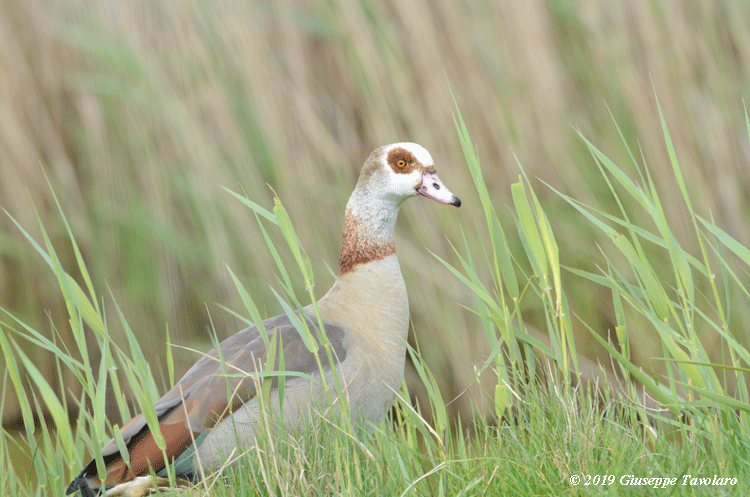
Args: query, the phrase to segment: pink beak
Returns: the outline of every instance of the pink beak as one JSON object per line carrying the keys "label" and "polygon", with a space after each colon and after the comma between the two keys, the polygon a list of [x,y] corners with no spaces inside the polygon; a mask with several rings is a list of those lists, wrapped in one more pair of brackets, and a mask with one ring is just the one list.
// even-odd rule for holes
{"label": "pink beak", "polygon": [[430,170],[423,173],[422,181],[421,185],[416,188],[417,193],[443,204],[453,205],[460,208],[461,203],[460,199],[449,191],[438,177],[435,170]]}

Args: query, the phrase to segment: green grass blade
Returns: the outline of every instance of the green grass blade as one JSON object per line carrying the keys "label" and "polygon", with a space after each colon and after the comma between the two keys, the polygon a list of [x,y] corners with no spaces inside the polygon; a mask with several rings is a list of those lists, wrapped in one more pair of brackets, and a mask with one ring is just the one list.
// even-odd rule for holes
{"label": "green grass blade", "polygon": [[525,242],[525,246],[529,260],[536,276],[540,279],[544,288],[549,287],[549,282],[547,262],[544,246],[527,198],[523,183],[514,183],[511,187],[513,200],[518,218],[519,233]]}

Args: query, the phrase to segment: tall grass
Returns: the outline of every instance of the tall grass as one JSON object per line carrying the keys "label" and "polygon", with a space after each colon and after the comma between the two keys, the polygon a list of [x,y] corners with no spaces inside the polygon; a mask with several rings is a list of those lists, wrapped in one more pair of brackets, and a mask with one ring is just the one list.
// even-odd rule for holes
{"label": "tall grass", "polygon": [[[430,495],[577,494],[583,491],[640,494],[644,488],[621,483],[624,476],[673,478],[680,482],[669,484],[673,495],[693,495],[707,490],[692,478],[725,479],[728,483],[708,485],[710,494],[738,495],[748,490],[748,394],[745,382],[749,352],[737,339],[745,331],[731,319],[731,308],[747,300],[748,250],[715,224],[690,212],[703,250],[697,257],[682,249],[670,230],[646,163],[636,163],[642,173],[635,181],[582,136],[618,204],[629,194],[653,217],[654,228],[631,223],[629,213],[609,214],[560,193],[580,214],[582,221],[606,232],[612,243],[601,248],[609,264],[589,270],[563,266],[555,239],[555,224],[539,202],[537,190],[522,174],[513,186],[516,229],[525,249],[523,257],[512,255],[461,112],[457,109],[456,128],[484,211],[490,244],[486,250],[456,233],[456,268],[443,260],[445,267],[475,295],[475,309],[493,351],[476,370],[478,382],[483,369],[493,374],[493,417],[477,402],[469,424],[450,420],[440,383],[422,355],[420,343],[408,352],[426,395],[414,402],[406,383],[389,418],[373,435],[356,436],[345,414],[330,413],[298,431],[282,433],[273,424],[260,431],[258,442],[234,467],[208,476],[189,492],[200,495],[234,495],[238,492],[261,495]],[[10,465],[2,477],[3,488],[20,495],[58,495],[91,454],[102,462],[97,450],[118,431],[104,408],[109,389],[125,419],[134,413],[126,400],[125,383],[153,430],[159,431],[152,404],[168,385],[157,385],[149,363],[123,312],[116,316],[126,333],[127,350],[110,337],[101,299],[80,256],[75,267],[85,284],[80,286],[64,267],[43,223],[41,244],[19,223],[15,224],[56,278],[67,307],[75,351],[51,339],[5,310],[0,343],[8,367],[3,386],[18,393],[26,432],[20,439],[3,430],[0,457]],[[277,198],[271,212],[243,195],[232,194],[253,211],[278,271],[279,302],[288,314],[315,298],[315,278],[287,211]],[[566,293],[568,281],[582,277],[591,288],[606,287],[616,309],[619,321],[613,335],[603,339],[589,324],[571,312]],[[20,339],[51,353],[60,378],[71,372],[83,394],[74,401],[80,414],[71,427],[67,395],[59,395],[18,344]],[[663,345],[653,358],[666,362],[667,375],[651,377],[634,364],[629,347],[634,324],[644,321],[650,325]],[[572,322],[586,327],[618,368],[582,375]],[[527,299],[541,300],[546,332],[534,332],[524,321],[522,309]],[[669,253],[673,280],[659,279],[646,243]],[[726,352],[721,363],[711,360],[705,338],[694,330],[713,328]],[[230,271],[251,321],[263,318],[247,287]],[[31,461],[31,475],[10,460],[8,445],[20,444]],[[681,169],[665,123],[663,137],[674,158],[671,166],[677,182],[682,183]],[[72,228],[66,231],[74,254],[80,254]],[[31,396],[21,381],[22,371],[29,377]],[[270,231],[280,231],[282,245],[271,240]],[[683,188],[685,208],[691,212],[692,200]],[[304,287],[307,297],[299,300],[295,288]],[[170,347],[166,343],[170,374],[173,368]],[[283,261],[284,252],[291,254],[292,266]],[[93,367],[91,352],[103,359]],[[608,374],[620,375],[619,381],[609,381]],[[714,292],[700,292],[703,283]],[[33,431],[37,417],[42,431]],[[93,337],[93,351],[85,336]]]}
{"label": "tall grass", "polygon": [[[748,399],[747,376],[750,356],[745,344],[748,337],[743,322],[734,312],[738,308],[747,308],[749,250],[711,220],[698,216],[692,204],[668,128],[660,110],[663,137],[669,153],[671,167],[682,198],[670,198],[671,203],[683,202],[693,225],[700,252],[696,258],[682,247],[664,213],[665,209],[647,163],[632,161],[640,176],[636,181],[585,138],[581,136],[621,212],[616,216],[549,187],[574,207],[586,222],[603,232],[611,242],[600,248],[608,264],[592,270],[561,266],[552,227],[532,190],[530,202],[526,197],[527,179],[512,185],[518,229],[532,272],[524,275],[526,287],[544,303],[548,347],[526,332],[520,310],[524,294],[519,294],[517,277],[513,272],[506,238],[486,192],[479,163],[460,113],[457,125],[466,157],[484,207],[493,249],[489,267],[475,265],[468,242],[461,260],[463,272],[450,268],[476,295],[478,312],[483,318],[495,350],[502,344],[507,347],[512,370],[518,370],[519,344],[552,359],[568,384],[570,369],[579,374],[571,323],[575,317],[610,356],[625,382],[616,389],[638,407],[641,421],[656,426],[659,433],[674,426],[681,437],[713,445],[713,456],[726,464],[722,441],[727,435],[744,439],[748,433]],[[604,336],[579,316],[571,316],[560,271],[584,278],[589,286],[602,285],[611,296],[617,319],[614,331]],[[642,335],[641,326],[653,331],[661,346],[651,358],[665,363],[666,374],[656,376],[644,372],[631,356],[631,341]],[[633,200],[646,212],[654,228],[634,223],[624,204]],[[499,383],[495,403],[501,406],[508,396]],[[481,274],[492,275],[492,287],[482,286]],[[529,370],[534,373],[534,354],[528,354]],[[664,258],[670,262],[664,267],[657,267]],[[504,356],[498,353],[498,365],[503,365]],[[645,395],[657,402],[645,402]],[[750,120],[746,120],[749,137]]]}
{"label": "tall grass", "polygon": [[[35,0],[0,4],[0,56],[4,68],[0,104],[0,204],[12,217],[0,215],[0,297],[4,367],[3,425],[20,427],[20,437],[1,438],[0,457],[16,461],[23,453],[34,469],[0,474],[4,488],[17,495],[39,482],[55,489],[114,428],[161,392],[198,357],[173,343],[201,351],[259,317],[285,312],[272,288],[294,304],[311,298],[306,283],[276,285],[279,272],[272,250],[259,249],[261,238],[284,247],[284,234],[270,225],[266,232],[223,186],[265,206],[271,201],[270,184],[287,209],[319,290],[332,282],[341,239],[341,211],[364,156],[378,145],[406,139],[423,143],[436,159],[442,177],[465,202],[458,214],[406,204],[397,231],[399,255],[410,296],[414,332],[409,341],[420,353],[407,370],[408,391],[439,435],[507,415],[542,411],[550,437],[522,438],[517,431],[500,431],[533,447],[571,448],[570,439],[556,436],[555,423],[568,423],[571,437],[608,427],[576,424],[560,406],[556,382],[540,388],[529,380],[552,370],[562,385],[578,377],[628,395],[636,407],[622,417],[651,425],[642,431],[616,431],[639,439],[641,446],[622,446],[653,471],[656,453],[673,454],[675,467],[694,468],[687,454],[706,456],[707,470],[731,473],[738,461],[746,461],[746,353],[748,230],[747,116],[742,105],[750,65],[750,12],[743,2],[646,3],[621,1],[570,5],[564,2],[337,2],[300,4],[103,2],[94,6]],[[503,465],[466,493],[508,479],[507,491],[549,493],[551,487],[524,487],[520,475],[535,464],[534,450],[501,444]],[[448,461],[384,452],[407,461],[392,488],[408,481],[461,492],[474,480],[447,486]],[[589,455],[581,445],[579,462],[552,451],[559,473],[541,473],[555,483]],[[695,435],[684,455],[662,439],[665,428]],[[278,251],[283,267],[297,268],[294,250]],[[462,112],[456,141],[450,91]],[[65,412],[79,423],[65,429]],[[446,263],[433,263],[426,248]]]}
{"label": "tall grass", "polygon": [[[574,4],[563,2],[390,2],[210,2],[144,3],[121,1],[84,5],[75,2],[34,0],[0,3],[0,49],[3,61],[0,204],[39,240],[34,204],[65,267],[75,267],[75,258],[45,179],[45,171],[71,225],[95,287],[115,297],[102,301],[115,340],[127,341],[112,301],[118,302],[158,374],[169,369],[158,353],[169,329],[172,341],[206,347],[212,323],[222,339],[243,325],[233,316],[216,309],[215,301],[235,310],[243,307],[226,265],[254,292],[261,310],[273,315],[283,311],[266,283],[276,278],[270,253],[254,249],[263,233],[221,186],[248,193],[259,202],[273,198],[264,185],[271,184],[286,204],[321,286],[328,286],[340,247],[342,223],[341,211],[365,155],[376,146],[408,138],[430,149],[450,187],[466,201],[457,215],[407,204],[397,234],[400,257],[412,301],[435,302],[428,307],[411,306],[416,332],[422,338],[424,355],[443,386],[451,416],[470,417],[472,397],[482,403],[473,368],[492,350],[475,317],[453,304],[468,305],[474,297],[467,287],[452,284],[449,271],[425,264],[425,246],[453,265],[458,264],[444,235],[461,226],[468,240],[490,245],[489,232],[474,220],[485,218],[480,201],[467,195],[475,190],[454,132],[449,80],[483,163],[488,193],[494,199],[511,253],[520,258],[526,249],[513,231],[513,190],[519,162],[532,182],[539,177],[562,192],[612,214],[619,211],[575,130],[579,130],[615,162],[629,168],[629,152],[606,116],[611,110],[627,143],[652,166],[652,180],[666,198],[678,195],[651,90],[654,85],[679,156],[686,184],[699,215],[709,217],[743,245],[748,244],[748,175],[742,102],[748,78],[750,15],[745,3],[704,0],[667,5],[627,1]],[[66,343],[72,343],[65,306],[52,273],[39,270],[37,257],[8,218],[0,215],[0,303],[38,329],[52,321]],[[581,269],[590,261],[607,264],[597,246],[608,242],[605,234],[580,220],[575,211],[548,189],[535,190],[556,229],[556,241],[564,263]],[[568,285],[568,304],[598,331],[613,328],[618,317],[606,292],[591,292],[583,279]],[[664,213],[676,237],[692,255],[701,252],[680,203],[663,202]],[[632,358],[650,373],[666,371],[649,358],[654,339],[647,332],[631,341]],[[595,363],[607,356],[574,320],[579,353]],[[50,353],[19,343],[52,385],[57,385]],[[542,301],[526,299],[524,322],[544,329]],[[186,351],[174,350],[174,371],[183,372],[194,359]],[[22,416],[15,399],[7,399],[4,423],[18,422]],[[634,223],[650,223],[643,212],[623,199]],[[119,407],[107,400],[107,409],[115,414]]]}

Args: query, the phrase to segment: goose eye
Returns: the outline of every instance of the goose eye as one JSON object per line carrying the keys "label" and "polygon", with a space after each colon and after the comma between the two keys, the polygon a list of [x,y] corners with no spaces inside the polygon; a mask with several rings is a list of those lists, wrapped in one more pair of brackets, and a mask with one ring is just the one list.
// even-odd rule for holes
{"label": "goose eye", "polygon": [[404,160],[402,159],[400,160],[398,160],[397,165],[399,168],[403,168],[405,165],[406,164]]}

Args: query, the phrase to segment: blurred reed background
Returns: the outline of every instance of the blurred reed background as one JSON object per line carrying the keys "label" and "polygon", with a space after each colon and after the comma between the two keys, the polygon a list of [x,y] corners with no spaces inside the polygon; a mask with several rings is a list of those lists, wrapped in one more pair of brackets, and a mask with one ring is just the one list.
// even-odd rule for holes
{"label": "blurred reed background", "polygon": [[[609,193],[577,130],[618,164],[631,163],[612,118],[649,165],[658,189],[678,199],[653,93],[657,94],[698,214],[711,218],[746,246],[750,241],[749,211],[750,172],[744,102],[750,91],[750,3],[706,0],[661,2],[603,1],[373,1],[195,2],[4,0],[0,3],[0,204],[41,242],[37,214],[70,272],[77,268],[47,181],[58,196],[107,311],[111,333],[120,333],[113,302],[118,302],[157,372],[166,371],[163,358],[167,331],[172,343],[207,351],[212,322],[221,340],[245,326],[216,304],[241,312],[243,308],[226,267],[230,267],[273,316],[281,312],[270,289],[277,284],[272,261],[251,213],[221,188],[226,186],[269,208],[273,201],[269,184],[284,202],[314,266],[319,297],[334,280],[340,247],[344,207],[365,157],[377,146],[396,141],[416,141],[431,151],[443,181],[465,202],[459,211],[416,200],[405,205],[397,231],[397,246],[409,293],[415,334],[445,396],[454,415],[469,415],[472,402],[484,403],[473,369],[490,353],[479,321],[470,310],[474,297],[428,251],[456,264],[450,244],[462,245],[461,231],[479,251],[486,244],[482,213],[458,141],[453,120],[452,89],[477,149],[496,207],[517,250],[509,188],[523,166],[550,216],[565,265],[591,270],[605,262],[598,249],[599,235],[535,177],[580,200],[607,210],[595,192]],[[54,276],[4,213],[0,218],[0,305],[31,325],[65,341],[69,334],[65,306]],[[565,273],[572,309],[606,336],[614,319],[610,293]],[[651,372],[661,366],[648,360],[659,341],[648,325],[631,324],[633,356]],[[695,237],[679,200],[666,215],[682,246],[689,250]],[[577,351],[594,360],[604,354],[582,330]],[[21,421],[15,400],[7,397],[2,418],[7,427]],[[176,374],[181,375],[198,355],[175,348]],[[50,379],[56,374],[50,356],[22,344],[39,365],[49,363]],[[525,322],[534,324],[538,303],[530,296],[525,303]],[[741,318],[750,319],[748,309],[732,309]]]}

